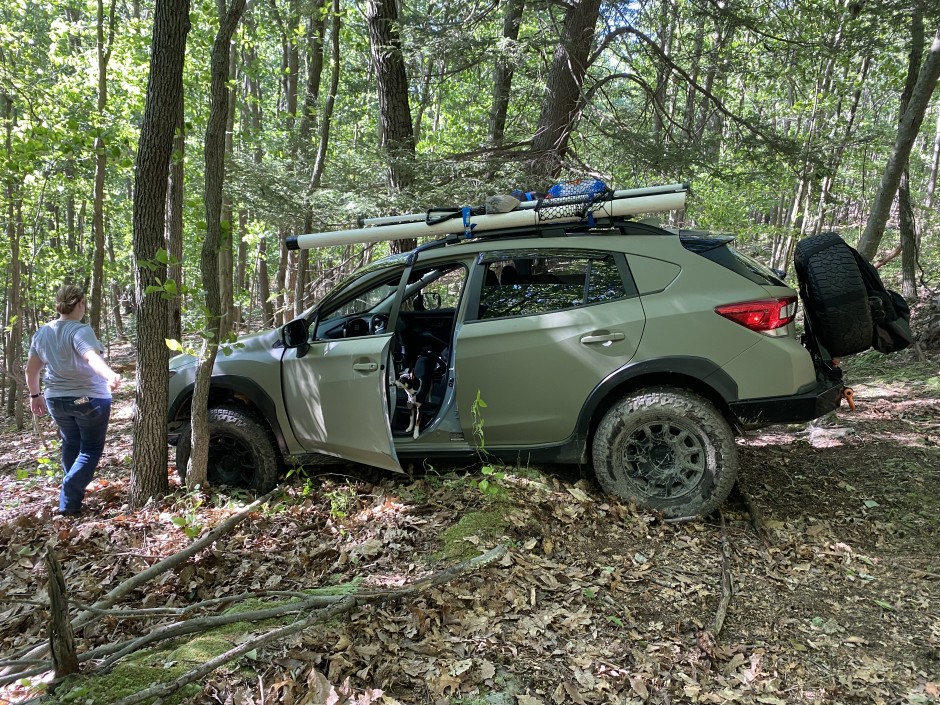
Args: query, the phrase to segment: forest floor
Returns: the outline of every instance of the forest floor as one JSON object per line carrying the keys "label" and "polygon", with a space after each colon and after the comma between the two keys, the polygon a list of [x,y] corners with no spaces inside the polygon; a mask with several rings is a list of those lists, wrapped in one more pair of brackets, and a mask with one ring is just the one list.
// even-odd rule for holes
{"label": "forest floor", "polygon": [[[209,548],[121,600],[126,610],[176,605],[250,591],[297,591],[358,581],[365,586],[396,587],[502,543],[510,549],[502,561],[402,600],[358,607],[349,614],[250,652],[177,695],[175,702],[310,705],[317,703],[458,703],[521,705],[576,703],[929,703],[940,698],[940,358],[935,350],[919,361],[909,350],[887,358],[869,351],[844,366],[858,404],[811,425],[768,428],[741,440],[740,484],[718,516],[674,525],[602,496],[587,469],[508,468],[481,490],[479,468],[430,468],[408,477],[352,468],[286,480],[280,495]],[[45,638],[48,615],[44,555],[52,547],[62,563],[68,594],[77,605],[88,605],[126,579],[190,544],[187,534],[203,533],[250,501],[241,495],[186,493],[170,472],[172,495],[134,512],[126,505],[132,452],[132,395],[128,390],[117,396],[111,438],[81,518],[57,517],[55,455],[34,432],[4,431],[0,444],[0,661],[20,653]],[[106,704],[206,659],[189,639],[143,651],[121,677],[68,680],[55,691],[57,701]],[[76,632],[79,651],[149,632],[161,621],[110,615]],[[272,625],[246,625],[217,633],[217,653]],[[0,703],[28,700],[42,678],[0,689]],[[55,434],[44,424],[47,443]]]}

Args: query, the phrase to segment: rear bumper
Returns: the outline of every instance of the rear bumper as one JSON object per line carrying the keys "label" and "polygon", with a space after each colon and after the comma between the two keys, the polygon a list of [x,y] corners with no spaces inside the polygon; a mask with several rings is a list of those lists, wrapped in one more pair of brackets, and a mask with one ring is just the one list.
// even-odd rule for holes
{"label": "rear bumper", "polygon": [[744,427],[756,427],[774,424],[804,422],[818,418],[838,408],[843,397],[844,386],[841,381],[823,379],[812,389],[804,393],[789,396],[752,399],[730,402],[729,407]]}

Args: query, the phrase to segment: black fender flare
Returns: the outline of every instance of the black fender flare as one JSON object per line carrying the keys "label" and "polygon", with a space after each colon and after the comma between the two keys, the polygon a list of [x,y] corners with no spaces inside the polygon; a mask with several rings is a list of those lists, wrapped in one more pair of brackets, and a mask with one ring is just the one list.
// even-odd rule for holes
{"label": "black fender flare", "polygon": [[[219,375],[211,378],[210,400],[222,393],[226,399],[232,398],[245,402],[256,411],[269,427],[282,453],[286,452],[286,440],[277,418],[277,406],[265,389],[251,379],[236,375]],[[168,410],[168,418],[172,421],[179,421],[182,417],[189,417],[185,410],[191,403],[195,383],[190,383],[177,397]]]}
{"label": "black fender flare", "polygon": [[722,414],[730,415],[728,404],[738,400],[738,385],[731,376],[712,360],[693,356],[676,356],[649,359],[633,364],[629,363],[610,374],[594,388],[583,405],[576,426],[576,435],[584,439],[590,438],[596,421],[616,399],[628,390],[650,385],[663,385],[689,388],[713,402]]}

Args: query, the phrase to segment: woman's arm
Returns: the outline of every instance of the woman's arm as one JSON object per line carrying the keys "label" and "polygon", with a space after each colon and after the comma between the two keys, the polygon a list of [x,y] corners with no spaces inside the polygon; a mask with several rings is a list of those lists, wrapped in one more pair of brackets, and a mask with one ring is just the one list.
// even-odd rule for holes
{"label": "woman's arm", "polygon": [[36,355],[30,355],[28,358],[25,372],[28,392],[30,396],[30,408],[32,413],[38,416],[44,415],[45,410],[45,400],[41,393],[40,385],[40,373],[44,365],[43,361]]}
{"label": "woman's arm", "polygon": [[111,369],[100,355],[95,350],[90,350],[84,354],[84,358],[96,373],[107,381],[110,389],[113,391],[117,389],[122,380],[121,375]]}

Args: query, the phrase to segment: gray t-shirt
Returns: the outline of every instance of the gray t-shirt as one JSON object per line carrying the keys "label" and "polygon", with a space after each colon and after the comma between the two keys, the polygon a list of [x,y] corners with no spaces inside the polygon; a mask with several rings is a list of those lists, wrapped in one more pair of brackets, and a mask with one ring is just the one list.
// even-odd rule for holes
{"label": "gray t-shirt", "polygon": [[44,362],[44,394],[46,398],[61,397],[71,397],[112,398],[107,382],[93,370],[83,356],[90,350],[103,354],[103,348],[89,324],[78,321],[56,319],[41,327],[33,336],[29,350],[29,356],[35,355]]}

